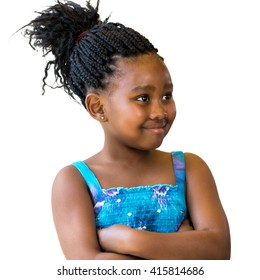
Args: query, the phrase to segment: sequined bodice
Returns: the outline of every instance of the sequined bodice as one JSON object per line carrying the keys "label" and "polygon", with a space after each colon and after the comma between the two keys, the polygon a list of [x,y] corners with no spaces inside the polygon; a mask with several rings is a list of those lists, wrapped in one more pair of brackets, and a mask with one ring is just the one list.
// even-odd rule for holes
{"label": "sequined bodice", "polygon": [[106,189],[102,189],[95,175],[83,161],[72,163],[81,173],[85,180],[94,200],[94,209],[96,220],[96,225],[97,229],[108,227],[115,224],[123,224],[139,230],[145,230],[157,232],[173,232],[177,231],[180,225],[187,215],[187,211],[185,197],[185,171],[184,156],[182,152],[173,152],[172,155],[176,184],[175,186],[167,184],[159,184],[151,186],[139,186],[128,188],[121,187]]}

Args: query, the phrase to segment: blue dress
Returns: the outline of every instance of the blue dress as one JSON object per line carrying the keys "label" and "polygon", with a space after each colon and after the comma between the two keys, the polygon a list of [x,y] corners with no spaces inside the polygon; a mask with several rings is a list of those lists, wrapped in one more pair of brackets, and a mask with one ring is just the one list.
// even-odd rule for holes
{"label": "blue dress", "polygon": [[96,221],[96,228],[99,229],[108,227],[115,224],[123,224],[136,229],[157,232],[176,232],[183,221],[187,216],[187,209],[185,197],[185,164],[183,152],[172,152],[172,157],[176,182],[175,186],[168,184],[158,184],[150,186],[137,186],[128,188],[122,187],[115,187],[103,190],[94,173],[90,169],[83,161],[74,162],[73,164],[79,171],[85,180],[94,200],[94,210]]}

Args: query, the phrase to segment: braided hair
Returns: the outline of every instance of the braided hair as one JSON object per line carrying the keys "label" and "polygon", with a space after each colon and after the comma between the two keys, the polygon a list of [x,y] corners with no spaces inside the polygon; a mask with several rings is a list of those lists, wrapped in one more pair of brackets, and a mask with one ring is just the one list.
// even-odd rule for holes
{"label": "braided hair", "polygon": [[38,11],[39,16],[25,26],[24,36],[29,38],[29,43],[33,49],[42,48],[44,57],[50,53],[53,55],[53,60],[49,60],[46,65],[42,88],[44,93],[49,70],[52,66],[54,71],[56,86],[64,88],[65,92],[73,98],[78,97],[85,107],[85,99],[88,89],[105,89],[108,83],[106,79],[113,75],[113,67],[115,63],[115,57],[119,56],[124,57],[133,57],[147,53],[157,53],[157,49],[143,36],[138,32],[119,23],[108,22],[108,18],[102,22],[98,13],[99,0],[95,8],[90,4],[90,1],[86,1],[86,7],[83,7],[71,1],[62,2],[58,0],[56,4],[39,13]]}

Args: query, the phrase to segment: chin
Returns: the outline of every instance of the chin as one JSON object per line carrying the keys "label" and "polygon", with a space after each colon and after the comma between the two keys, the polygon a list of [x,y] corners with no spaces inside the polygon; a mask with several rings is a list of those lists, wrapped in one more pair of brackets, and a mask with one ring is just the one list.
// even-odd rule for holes
{"label": "chin", "polygon": [[149,145],[143,146],[143,145],[139,147],[136,148],[143,151],[148,151],[157,149],[158,148],[162,145],[162,140],[160,143],[156,143]]}

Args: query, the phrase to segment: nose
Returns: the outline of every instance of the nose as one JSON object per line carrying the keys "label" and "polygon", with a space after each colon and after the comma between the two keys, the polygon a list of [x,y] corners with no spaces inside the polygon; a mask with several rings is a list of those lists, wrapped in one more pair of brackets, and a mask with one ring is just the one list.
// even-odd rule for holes
{"label": "nose", "polygon": [[167,115],[167,113],[163,104],[159,101],[155,101],[151,103],[150,118],[151,119],[153,120],[156,119],[160,120],[165,118]]}

